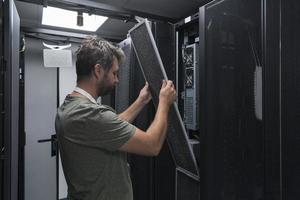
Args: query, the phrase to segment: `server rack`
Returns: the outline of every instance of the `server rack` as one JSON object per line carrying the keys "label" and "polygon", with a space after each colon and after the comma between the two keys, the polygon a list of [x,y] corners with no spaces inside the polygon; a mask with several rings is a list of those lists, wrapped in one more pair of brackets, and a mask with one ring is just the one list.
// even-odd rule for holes
{"label": "server rack", "polygon": [[[137,98],[139,94],[139,90],[143,87],[144,81],[133,50],[131,43],[131,39],[129,38],[119,43],[119,47],[124,51],[126,57],[124,62],[120,65],[119,76],[119,83],[116,88],[115,107],[118,113],[123,111]],[[128,160],[130,167],[131,176],[133,188],[134,199],[142,199],[153,200],[153,160],[154,159],[136,155],[128,155]],[[140,114],[134,122],[135,125],[145,131],[152,118],[153,113],[151,105],[148,105]]]}
{"label": "server rack", "polygon": [[[200,146],[199,139],[201,131],[199,128],[199,86],[200,76],[199,69],[200,65],[199,58],[199,36],[199,14],[196,13],[184,19],[181,20],[175,24],[176,46],[176,87],[178,96],[177,100],[182,118],[184,119],[186,129],[192,149],[199,167],[200,165],[199,160]],[[200,191],[201,173],[199,180],[194,180],[177,170],[175,176],[176,181],[175,188],[175,200],[183,200],[187,198],[191,200],[198,200],[200,197]]]}
{"label": "server rack", "polygon": [[[155,200],[175,200],[175,189],[176,175],[175,165],[168,145],[166,141],[159,155],[154,160],[154,166],[155,174],[154,178],[155,188]],[[152,28],[152,30],[156,44],[166,70],[167,75],[169,79],[176,83],[176,79],[175,56],[175,25],[162,22],[154,22]]]}
{"label": "server rack", "polygon": [[25,62],[25,39],[23,35],[20,39],[20,64],[19,69],[20,67],[19,86],[19,134],[18,143],[19,149],[18,170],[18,198],[19,200],[23,200],[24,199],[25,191],[25,168],[24,170],[25,162],[25,145],[26,141],[25,128],[25,118],[24,120],[25,105]]}
{"label": "server rack", "polygon": [[[4,184],[6,181],[4,178],[4,161],[5,157],[4,152],[4,119],[2,115],[0,115],[1,118],[0,123],[1,132],[0,139],[0,198],[3,199],[4,199]],[[2,70],[4,67],[3,57],[4,55],[4,23],[3,25],[4,17],[4,12],[3,3],[1,0],[0,5],[0,52],[1,59],[0,66]],[[1,113],[3,112],[4,108],[4,77],[5,79],[4,74],[5,73],[1,72],[0,83],[0,92],[1,94],[0,99]]]}
{"label": "server rack", "polygon": [[300,109],[299,101],[300,103],[300,73],[299,69],[300,59],[299,55],[300,45],[300,41],[299,37],[300,31],[299,25],[300,21],[300,5],[299,1],[292,0],[290,1],[281,1],[281,32],[279,33],[281,38],[281,47],[280,49],[281,53],[280,57],[281,83],[281,139],[282,151],[281,155],[282,187],[282,199],[295,200],[300,198],[299,183],[300,185],[300,161],[299,157],[300,149],[300,137],[299,139],[300,127],[299,123]]}
{"label": "server rack", "polygon": [[264,198],[264,141],[263,122],[258,110],[262,108],[262,100],[257,100],[260,95],[256,87],[261,82],[262,72],[262,53],[261,20],[261,0],[251,1],[221,0],[207,4],[199,9],[199,35],[200,57],[200,150],[200,189],[201,199],[219,200],[224,199],[239,199],[256,200]]}
{"label": "server rack", "polygon": [[3,43],[3,54],[1,58],[1,67],[2,65],[1,74],[3,79],[1,81],[1,86],[3,90],[2,96],[3,101],[1,107],[2,110],[1,115],[1,122],[3,125],[3,146],[1,150],[1,155],[3,162],[3,191],[3,200],[18,200],[18,177],[19,141],[19,102],[19,43],[20,21],[14,2],[5,0],[2,5],[3,11],[3,37],[1,38]]}
{"label": "server rack", "polygon": [[[131,175],[133,187],[134,199],[140,199],[157,200],[161,199],[166,200],[173,200],[175,197],[175,167],[168,145],[165,143],[159,156],[152,158],[135,155],[130,155],[129,160],[131,171]],[[145,80],[139,65],[132,47],[129,43],[131,39],[127,39],[120,43],[120,44],[126,52],[125,53],[130,61],[130,63],[125,62],[125,65],[131,65],[129,66],[125,66],[121,65],[120,67],[127,67],[124,71],[120,70],[119,77],[120,75],[120,81],[119,85],[123,84],[122,87],[129,91],[129,99],[116,98],[116,108],[124,109],[124,104],[130,104],[136,99],[139,94],[140,89],[144,86]],[[170,79],[175,80],[175,66],[174,59],[175,55],[174,36],[174,26],[170,24],[161,22],[152,22],[152,31],[158,47],[158,49],[163,59],[164,64],[168,67],[167,72]],[[154,117],[155,111],[153,104],[149,103],[140,114],[135,121],[134,124],[143,130],[147,129]],[[117,90],[117,95],[122,92],[119,87]],[[124,83],[120,82],[129,79],[129,86],[128,82]],[[124,76],[128,76],[129,73],[131,77],[122,77]]]}
{"label": "server rack", "polygon": [[[124,63],[120,64],[119,77],[119,83],[116,88],[115,109],[116,107],[117,112],[121,112],[125,110],[129,105],[135,101],[139,94],[140,89],[142,88],[145,83],[142,73],[138,64],[136,58],[133,48],[131,44],[131,39],[129,38],[119,43],[119,47],[124,51],[126,57]],[[154,176],[153,178],[154,170],[154,162],[152,158],[131,154],[127,156],[130,167],[130,172],[132,181],[133,189],[133,193],[134,199],[141,199],[152,200],[154,197],[153,192],[154,194]],[[154,115],[153,107],[151,103],[146,106],[135,120],[133,124],[143,130],[147,129]]]}
{"label": "server rack", "polygon": [[262,4],[262,52],[264,71],[263,69],[264,85],[263,100],[264,102],[263,107],[264,115],[263,119],[264,125],[264,149],[265,175],[264,173],[265,182],[264,199],[269,200],[278,200],[282,199],[282,189],[281,158],[281,101],[280,97],[281,93],[281,87],[280,76],[281,71],[280,56],[280,42],[281,38],[280,34],[281,18],[280,20],[281,8],[281,0],[270,1],[264,0]]}

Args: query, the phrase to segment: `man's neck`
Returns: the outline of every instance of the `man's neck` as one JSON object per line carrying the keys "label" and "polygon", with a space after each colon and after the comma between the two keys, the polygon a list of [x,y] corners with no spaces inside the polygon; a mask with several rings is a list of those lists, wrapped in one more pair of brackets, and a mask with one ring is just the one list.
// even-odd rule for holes
{"label": "man's neck", "polygon": [[88,93],[95,99],[96,99],[98,98],[96,88],[91,87],[92,84],[87,83],[83,82],[78,82],[77,84],[77,88],[78,87],[84,90]]}

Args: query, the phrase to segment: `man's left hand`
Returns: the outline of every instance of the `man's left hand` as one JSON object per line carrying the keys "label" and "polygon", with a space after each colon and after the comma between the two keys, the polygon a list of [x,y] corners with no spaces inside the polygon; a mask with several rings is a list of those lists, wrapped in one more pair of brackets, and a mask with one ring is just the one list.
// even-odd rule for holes
{"label": "man's left hand", "polygon": [[149,85],[147,81],[145,85],[141,90],[138,98],[144,105],[145,105],[149,103],[152,98],[149,88]]}

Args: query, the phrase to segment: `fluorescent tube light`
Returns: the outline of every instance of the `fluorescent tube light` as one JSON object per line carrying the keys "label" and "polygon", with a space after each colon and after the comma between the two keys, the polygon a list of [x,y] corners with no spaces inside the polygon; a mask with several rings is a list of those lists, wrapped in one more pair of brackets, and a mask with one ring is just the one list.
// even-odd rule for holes
{"label": "fluorescent tube light", "polygon": [[95,32],[107,19],[107,17],[96,15],[90,15],[86,13],[83,13],[83,26],[78,26],[77,23],[77,17],[78,13],[76,11],[72,11],[53,7],[48,6],[43,8],[43,11],[42,24],[45,25],[60,27],[74,29],[89,31]]}

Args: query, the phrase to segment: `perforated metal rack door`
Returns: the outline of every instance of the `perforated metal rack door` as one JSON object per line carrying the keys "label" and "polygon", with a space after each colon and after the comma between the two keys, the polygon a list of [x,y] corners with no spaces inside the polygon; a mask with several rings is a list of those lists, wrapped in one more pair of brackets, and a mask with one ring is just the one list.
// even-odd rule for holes
{"label": "perforated metal rack door", "polygon": [[119,72],[119,83],[116,88],[116,97],[115,106],[117,113],[122,112],[129,106],[130,98],[130,87],[132,83],[131,78],[131,71],[130,66],[131,68],[132,55],[133,49],[132,51],[131,43],[131,39],[129,38],[120,43],[119,46],[124,52],[126,58],[125,58],[124,62],[120,65]]}
{"label": "perforated metal rack door", "polygon": [[[157,107],[159,100],[158,98],[163,78],[164,79],[168,79],[155,42],[151,31],[149,22],[145,20],[129,31],[129,36],[131,37],[133,46],[142,70],[144,76],[146,80],[149,84],[154,104]],[[194,154],[190,145],[188,141],[188,137],[186,131],[184,127],[183,122],[178,110],[177,104],[173,103],[170,110],[169,117],[169,121],[167,138],[170,149],[177,169],[193,178],[198,180],[199,178],[198,166],[197,166]]]}

